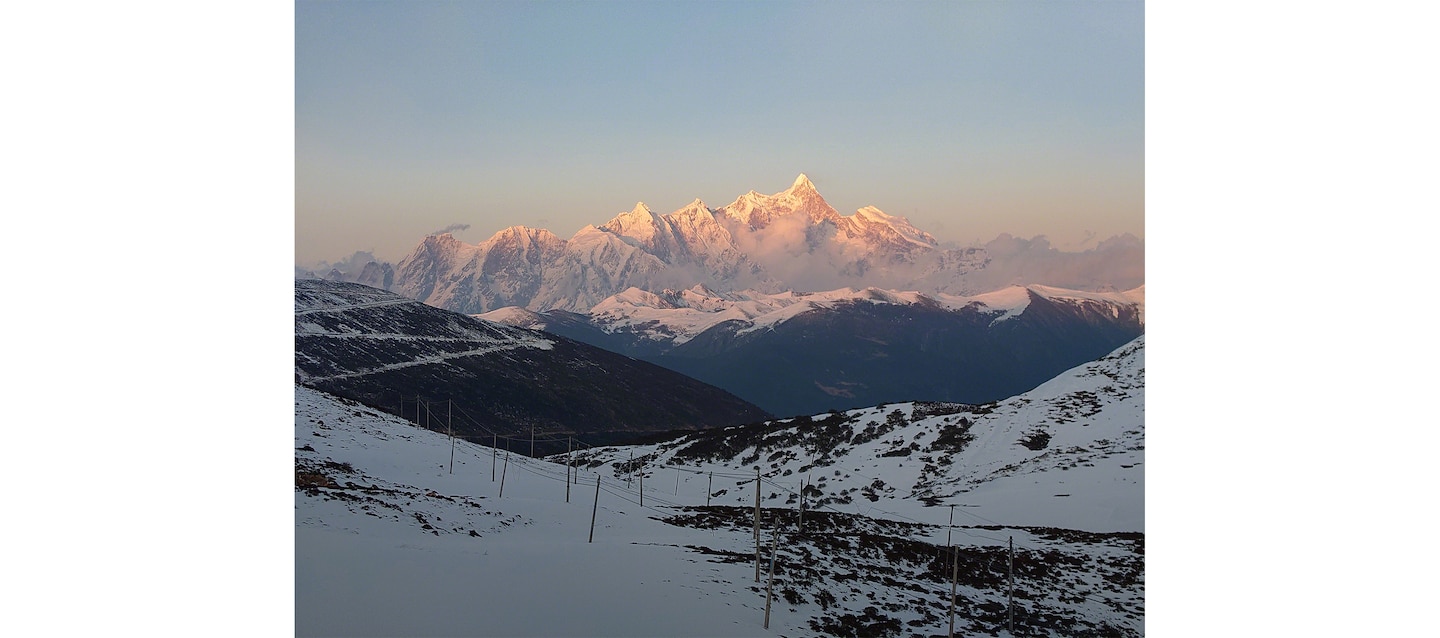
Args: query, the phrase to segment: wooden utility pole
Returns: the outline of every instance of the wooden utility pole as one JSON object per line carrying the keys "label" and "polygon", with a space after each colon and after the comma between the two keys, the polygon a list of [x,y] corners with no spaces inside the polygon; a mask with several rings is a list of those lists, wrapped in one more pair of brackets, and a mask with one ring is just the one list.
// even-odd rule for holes
{"label": "wooden utility pole", "polygon": [[[954,621],[956,601],[956,592],[958,580],[958,560],[953,560],[952,575],[952,585],[949,616],[949,632],[948,634],[950,638],[954,638]],[[949,551],[953,554],[954,550],[954,546],[949,546]]]}
{"label": "wooden utility pole", "polygon": [[778,524],[774,524],[772,536],[772,550],[767,579],[766,594],[766,603],[764,619],[764,628],[768,629],[773,593],[773,579],[778,541],[779,528]]}
{"label": "wooden utility pole", "polygon": [[639,472],[639,506],[644,507],[643,499],[644,495],[644,488],[643,483],[644,475],[643,466]]}
{"label": "wooden utility pole", "polygon": [[534,434],[534,426],[532,423],[530,430],[530,452],[529,456],[533,458],[535,457],[534,446],[535,441]]}
{"label": "wooden utility pole", "polygon": [[[953,503],[950,507],[950,518],[949,527],[947,527],[947,547],[950,547],[952,543],[951,538],[953,527],[953,519],[954,507]],[[952,555],[947,557],[947,560],[953,560],[954,556]]]}
{"label": "wooden utility pole", "polygon": [[571,456],[571,445],[570,440],[567,436],[567,476],[565,481],[566,487],[566,503],[570,503],[571,467],[572,469]]}
{"label": "wooden utility pole", "polygon": [[452,400],[447,400],[447,428],[452,444],[450,458],[449,473],[453,475],[453,466],[455,446],[455,439],[453,433],[452,408]]}
{"label": "wooden utility pole", "polygon": [[586,542],[593,543],[593,536],[598,508],[598,498],[600,491],[600,484],[601,478],[597,473],[595,500],[592,510],[592,520],[590,530],[589,540]]}
{"label": "wooden utility pole", "polygon": [[801,495],[797,523],[797,534],[803,534],[803,516],[805,509],[805,487],[808,481],[802,481],[802,484],[800,494]]}
{"label": "wooden utility pole", "polygon": [[1008,605],[1008,629],[1010,634],[1013,635],[1014,604],[1013,601],[1014,581],[1013,570],[1013,535],[1009,537],[1009,555],[1008,578],[1009,582]]}
{"label": "wooden utility pole", "polygon": [[495,466],[498,459],[498,435],[494,432],[492,432],[492,483],[496,480]]}
{"label": "wooden utility pole", "polygon": [[761,492],[760,470],[756,468],[756,477],[754,525],[754,538],[758,548],[760,537],[759,532],[760,528]]}
{"label": "wooden utility pole", "polygon": [[709,478],[707,482],[707,496],[706,507],[710,506],[711,499],[711,495],[713,491],[713,471],[709,473]]}
{"label": "wooden utility pole", "polygon": [[503,498],[503,489],[505,482],[505,475],[508,468],[508,462],[509,452],[507,449],[507,454],[505,458],[504,463],[502,470],[499,492],[498,496]]}
{"label": "wooden utility pole", "polygon": [[758,584],[760,580],[761,545],[760,540],[760,504],[761,495],[760,472],[758,466],[756,469],[756,506],[754,518],[754,538],[756,551],[755,566],[755,580]]}
{"label": "wooden utility pole", "polygon": [[633,461],[634,455],[633,448],[630,452],[629,464],[630,470],[627,474],[627,483],[626,488],[627,490],[631,488],[633,484],[634,470]]}

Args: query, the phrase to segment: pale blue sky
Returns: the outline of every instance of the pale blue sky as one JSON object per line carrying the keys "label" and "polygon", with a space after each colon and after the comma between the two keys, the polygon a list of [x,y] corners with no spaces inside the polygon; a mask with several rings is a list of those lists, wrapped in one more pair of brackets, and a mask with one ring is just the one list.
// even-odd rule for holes
{"label": "pale blue sky", "polygon": [[747,2],[299,2],[296,6],[296,255],[299,262],[337,259],[360,249],[397,261],[429,232],[454,224],[470,224],[457,237],[474,243],[511,224],[541,226],[567,238],[586,223],[601,223],[642,200],[662,214],[700,197],[716,208],[749,190],[776,193],[804,171],[842,215],[869,204],[905,217],[945,241],[986,241],[1003,231],[1026,237],[1044,233],[1058,246],[1078,246],[1088,231],[1102,238],[1127,231],[1143,237],[1144,166],[1143,5],[1138,2],[751,3]]}

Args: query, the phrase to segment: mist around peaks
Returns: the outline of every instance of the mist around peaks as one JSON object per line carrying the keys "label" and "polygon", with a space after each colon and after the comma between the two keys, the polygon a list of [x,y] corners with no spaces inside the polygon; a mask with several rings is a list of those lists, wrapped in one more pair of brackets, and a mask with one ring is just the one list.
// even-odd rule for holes
{"label": "mist around peaks", "polygon": [[[942,243],[903,216],[890,214],[873,204],[843,216],[827,202],[807,175],[801,172],[787,189],[767,195],[751,190],[720,208],[711,208],[698,198],[676,211],[659,215],[642,201],[602,223],[587,225],[567,240],[544,229],[513,225],[475,245],[432,233],[394,267],[392,277],[367,251],[321,268],[297,269],[297,275],[376,284],[437,306],[470,314],[516,305],[536,311],[557,309],[581,312],[630,286],[649,291],[680,290],[700,285],[716,291],[755,290],[766,292],[877,288],[960,295],[978,294],[1014,285],[1041,284],[1077,290],[1126,290],[1144,284],[1144,243],[1131,235],[1107,239],[1086,252],[1059,251],[1043,235],[1024,240],[1004,233],[983,246],[964,247]],[[464,230],[467,224],[453,224],[440,231]]]}

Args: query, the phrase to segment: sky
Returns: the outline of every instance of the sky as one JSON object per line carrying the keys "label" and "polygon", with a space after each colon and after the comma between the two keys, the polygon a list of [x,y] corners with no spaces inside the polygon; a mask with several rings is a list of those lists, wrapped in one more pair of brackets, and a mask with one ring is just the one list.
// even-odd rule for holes
{"label": "sky", "polygon": [[659,214],[674,211],[698,197],[714,209],[753,189],[768,194],[785,189],[803,171],[842,215],[869,204],[905,218],[945,242],[976,245],[1006,232],[1022,237],[1045,235],[1061,250],[1077,250],[1122,232],[1144,237],[1144,15],[1140,2],[761,3],[571,2],[300,2],[295,5],[295,256],[298,264],[338,260],[360,249],[397,262],[427,234],[450,228],[462,241],[477,243],[509,225],[541,226],[567,238],[586,224],[599,224],[643,201]]}

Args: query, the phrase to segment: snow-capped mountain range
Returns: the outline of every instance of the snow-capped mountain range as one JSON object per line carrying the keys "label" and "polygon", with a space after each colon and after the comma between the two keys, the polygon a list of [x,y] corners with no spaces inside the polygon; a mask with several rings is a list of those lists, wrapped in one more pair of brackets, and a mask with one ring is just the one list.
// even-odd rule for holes
{"label": "snow-capped mountain range", "polygon": [[596,304],[588,314],[553,310],[540,313],[513,306],[477,316],[503,323],[539,329],[661,365],[725,389],[777,415],[793,415],[902,400],[988,402],[1021,393],[1074,366],[1098,357],[1144,332],[1144,286],[1124,292],[1085,292],[1035,285],[970,296],[850,288],[818,293],[717,292],[700,286],[654,293],[631,287]]}
{"label": "snow-capped mountain range", "polygon": [[[819,635],[946,635],[954,574],[958,574],[954,631],[959,635],[1140,636],[1145,628],[1144,469],[1144,337],[1097,361],[1078,367],[1022,395],[988,405],[901,403],[702,432],[640,446],[595,448],[538,460],[443,436],[377,410],[297,385],[295,395],[296,633],[302,635],[631,635],[706,636]],[[767,571],[774,541],[774,592],[767,609],[768,574],[755,568],[758,548]],[[760,543],[753,533],[757,468],[760,488]]]}
{"label": "snow-capped mountain range", "polygon": [[[467,244],[446,233],[428,236],[390,271],[378,265],[363,274],[368,282],[439,307],[472,314],[513,306],[539,311],[555,309],[586,313],[603,300],[632,288],[648,291],[685,290],[697,286],[720,292],[752,290],[766,294],[837,289],[844,287],[916,290],[931,294],[972,295],[1018,281],[1124,290],[1143,283],[1143,268],[1131,243],[1115,243],[1124,254],[1056,253],[1043,244],[1037,253],[1005,236],[993,256],[987,247],[947,248],[903,217],[890,215],[871,205],[843,216],[827,202],[803,173],[787,189],[769,196],[750,191],[727,205],[713,209],[698,199],[671,213],[658,215],[642,202],[601,225],[588,225],[566,240],[545,229],[512,226],[477,244]],[[1060,273],[1057,281],[1037,281]],[[347,278],[337,271],[327,278]]]}
{"label": "snow-capped mountain range", "polygon": [[[1020,316],[1031,303],[1032,296],[1075,304],[1088,304],[1114,316],[1132,308],[1140,325],[1144,322],[1144,286],[1122,292],[1085,292],[1038,285],[1016,286],[973,296],[890,291],[872,287],[861,290],[849,288],[813,293],[782,292],[766,293],[755,290],[717,292],[698,284],[688,289],[655,293],[632,287],[601,301],[586,312],[589,322],[609,334],[626,333],[671,347],[679,346],[722,323],[735,322],[734,334],[741,335],[773,327],[807,312],[861,302],[902,306],[915,305],[954,311],[970,309],[990,314],[992,325]],[[513,306],[475,315],[491,321],[543,330],[549,325],[549,316],[564,316],[558,313],[544,314]]]}

